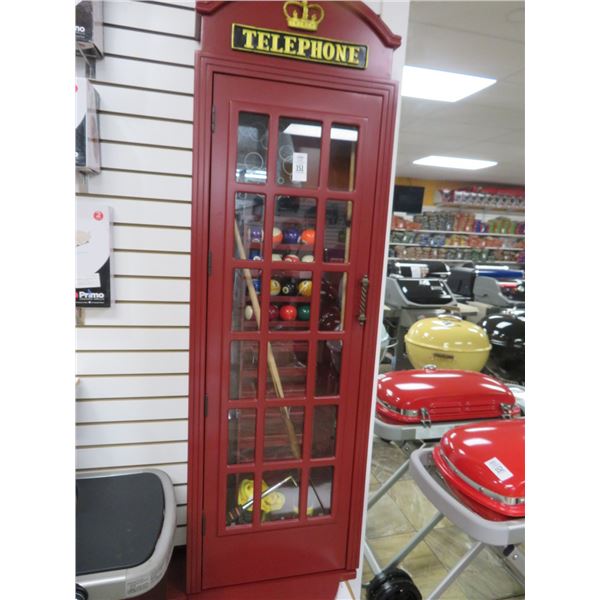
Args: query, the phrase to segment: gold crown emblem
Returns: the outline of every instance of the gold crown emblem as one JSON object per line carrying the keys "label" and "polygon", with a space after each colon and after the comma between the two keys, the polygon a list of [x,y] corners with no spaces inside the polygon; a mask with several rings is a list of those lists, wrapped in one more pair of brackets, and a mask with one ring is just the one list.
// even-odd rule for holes
{"label": "gold crown emblem", "polygon": [[[324,10],[319,4],[308,4],[308,0],[290,0],[284,3],[283,11],[287,20],[288,26],[292,28],[303,29],[311,31],[316,31],[319,24],[324,19]],[[303,9],[299,17],[298,8]],[[291,15],[288,8],[291,7]]]}

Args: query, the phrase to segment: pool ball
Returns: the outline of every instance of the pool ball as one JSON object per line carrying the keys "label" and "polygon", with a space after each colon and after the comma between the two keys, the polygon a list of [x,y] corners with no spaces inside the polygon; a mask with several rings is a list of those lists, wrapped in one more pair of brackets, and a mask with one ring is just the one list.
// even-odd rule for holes
{"label": "pool ball", "polygon": [[307,263],[311,263],[315,260],[313,255],[309,254],[308,255],[304,255],[301,259],[301,261]]}
{"label": "pool ball", "polygon": [[315,242],[316,233],[314,229],[310,228],[312,229],[307,229],[303,231],[300,237],[301,242],[304,244],[313,245]]}
{"label": "pool ball", "polygon": [[283,256],[281,254],[275,253],[277,254],[272,254],[272,261],[281,261],[283,260]]}
{"label": "pool ball", "polygon": [[271,279],[270,284],[270,295],[275,296],[275,295],[279,295],[281,291],[281,286],[280,282],[275,279]]}
{"label": "pool ball", "polygon": [[279,312],[281,320],[290,321],[296,320],[297,312],[296,308],[292,305],[287,304],[281,307]]}
{"label": "pool ball", "polygon": [[277,227],[273,227],[273,242],[274,244],[278,244],[282,242],[283,236],[282,230]]}
{"label": "pool ball", "polygon": [[304,321],[308,321],[310,318],[310,305],[308,304],[302,304],[298,306],[297,311],[297,315],[299,320]]}
{"label": "pool ball", "polygon": [[298,291],[301,295],[306,297],[310,297],[312,293],[312,281],[310,280],[304,280],[299,283],[298,287]]}
{"label": "pool ball", "polygon": [[277,320],[279,316],[279,307],[273,304],[270,304],[268,309],[269,321]]}
{"label": "pool ball", "polygon": [[247,305],[244,310],[244,316],[246,320],[250,320],[253,318],[254,314],[254,312],[251,305]]}
{"label": "pool ball", "polygon": [[297,255],[293,254],[287,254],[283,259],[284,262],[293,262],[295,263],[300,262],[300,258]]}
{"label": "pool ball", "polygon": [[260,293],[261,289],[261,282],[260,278],[255,278],[257,279],[253,279],[252,281],[254,288],[257,293]]}
{"label": "pool ball", "polygon": [[262,260],[262,256],[260,255],[260,251],[257,249],[251,249],[249,253],[249,259],[252,260]]}
{"label": "pool ball", "polygon": [[252,226],[249,230],[249,238],[251,243],[258,243],[262,242],[263,236],[263,232],[262,227],[256,226]]}
{"label": "pool ball", "polygon": [[300,232],[295,226],[291,226],[283,231],[283,242],[286,244],[297,244],[299,240],[300,236]]}
{"label": "pool ball", "polygon": [[282,295],[293,296],[297,295],[298,289],[297,285],[292,279],[283,283],[281,287],[281,291]]}

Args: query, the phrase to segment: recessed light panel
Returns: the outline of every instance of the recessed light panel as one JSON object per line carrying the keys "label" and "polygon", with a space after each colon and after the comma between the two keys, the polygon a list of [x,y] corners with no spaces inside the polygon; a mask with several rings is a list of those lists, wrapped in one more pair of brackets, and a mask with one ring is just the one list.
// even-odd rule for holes
{"label": "recessed light panel", "polygon": [[495,79],[481,77],[443,71],[409,66],[404,66],[403,73],[401,91],[402,96],[449,102],[455,102],[471,95],[496,83]]}
{"label": "recessed light panel", "polygon": [[461,158],[432,155],[413,161],[413,164],[427,166],[472,170],[476,170],[490,167],[499,164],[495,161],[488,161],[484,160]]}

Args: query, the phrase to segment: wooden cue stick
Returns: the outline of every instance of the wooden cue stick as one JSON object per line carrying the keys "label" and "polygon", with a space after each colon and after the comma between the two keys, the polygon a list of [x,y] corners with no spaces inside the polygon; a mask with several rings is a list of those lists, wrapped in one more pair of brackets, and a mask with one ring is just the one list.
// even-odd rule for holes
{"label": "wooden cue stick", "polygon": [[[288,407],[280,407],[280,411],[286,428],[292,453],[296,459],[300,459],[301,455],[299,443],[290,415]],[[267,342],[267,362],[277,397],[283,399],[284,393],[277,365],[272,350],[270,342]],[[257,325],[260,329],[261,310],[257,295],[252,280],[250,269],[244,267],[243,272],[250,299],[254,313]],[[237,221],[234,217],[234,233],[236,245],[239,253],[242,260],[247,260]]]}

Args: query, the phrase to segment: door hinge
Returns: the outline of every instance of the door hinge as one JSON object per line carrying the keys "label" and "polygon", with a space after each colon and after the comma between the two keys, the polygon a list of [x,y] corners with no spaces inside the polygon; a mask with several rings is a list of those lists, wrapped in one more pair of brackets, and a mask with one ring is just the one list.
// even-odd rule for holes
{"label": "door hinge", "polygon": [[202,536],[205,536],[206,530],[206,518],[204,512],[202,513],[202,517],[201,532]]}
{"label": "door hinge", "polygon": [[215,130],[216,120],[216,106],[212,104],[211,115],[211,131],[213,134]]}
{"label": "door hinge", "polygon": [[208,255],[208,275],[210,276],[212,273],[212,251],[209,250]]}
{"label": "door hinge", "polygon": [[204,417],[206,418],[208,414],[208,396],[209,395],[205,394],[204,399]]}

